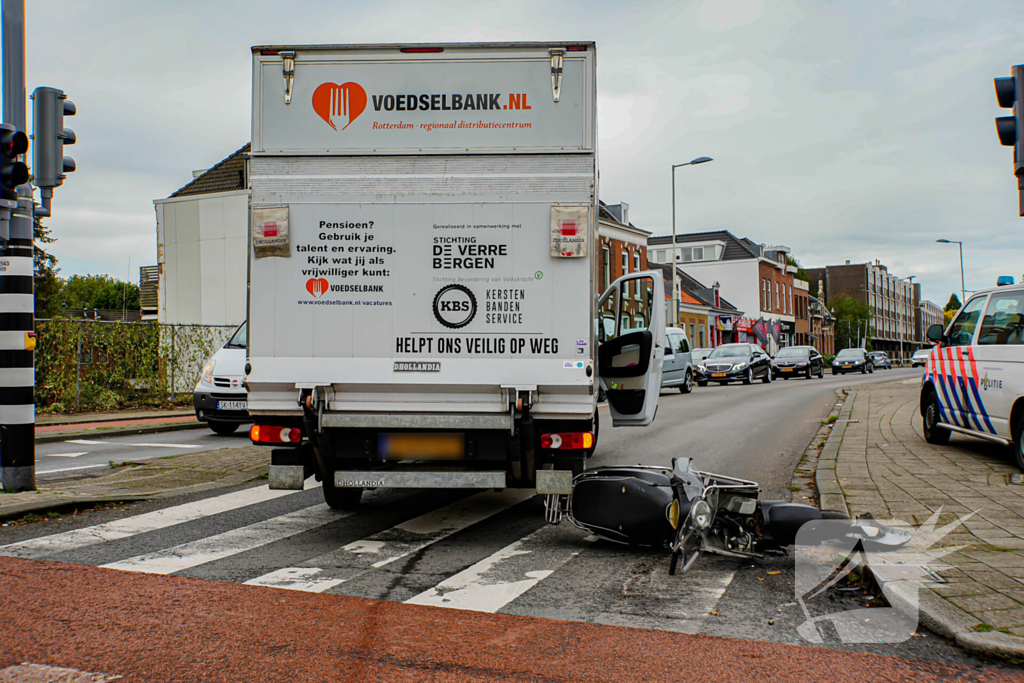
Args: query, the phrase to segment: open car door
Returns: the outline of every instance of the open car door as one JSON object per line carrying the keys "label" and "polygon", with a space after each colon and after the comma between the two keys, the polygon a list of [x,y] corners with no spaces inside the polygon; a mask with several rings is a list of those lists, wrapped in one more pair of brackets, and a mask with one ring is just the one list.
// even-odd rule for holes
{"label": "open car door", "polygon": [[642,271],[623,276],[615,281],[601,297],[598,303],[598,377],[607,397],[614,426],[647,426],[654,420],[661,386],[665,333],[665,309],[664,280],[661,271]]}

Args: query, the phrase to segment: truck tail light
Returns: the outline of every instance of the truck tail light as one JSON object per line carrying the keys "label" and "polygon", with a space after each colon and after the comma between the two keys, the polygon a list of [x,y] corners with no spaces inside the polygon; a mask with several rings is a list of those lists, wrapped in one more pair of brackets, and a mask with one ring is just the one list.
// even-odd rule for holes
{"label": "truck tail light", "polygon": [[594,435],[590,432],[583,432],[579,433],[567,433],[541,434],[540,441],[541,448],[548,449],[579,450],[584,450],[592,448],[594,443]]}
{"label": "truck tail light", "polygon": [[301,430],[302,429],[269,425],[253,425],[250,429],[250,438],[253,443],[280,444],[297,444],[301,442],[302,435]]}

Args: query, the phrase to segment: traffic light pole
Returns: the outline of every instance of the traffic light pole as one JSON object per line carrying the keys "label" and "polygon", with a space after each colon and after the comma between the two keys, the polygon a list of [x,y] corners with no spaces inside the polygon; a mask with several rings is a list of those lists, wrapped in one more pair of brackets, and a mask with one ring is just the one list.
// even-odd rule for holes
{"label": "traffic light pole", "polygon": [[[33,253],[33,202],[31,186],[27,183],[19,187],[17,205],[11,212],[9,227],[9,239],[0,254],[0,478],[4,491],[35,490],[34,334]],[[25,0],[2,0],[2,36],[3,120],[22,132],[26,127],[25,48]]]}

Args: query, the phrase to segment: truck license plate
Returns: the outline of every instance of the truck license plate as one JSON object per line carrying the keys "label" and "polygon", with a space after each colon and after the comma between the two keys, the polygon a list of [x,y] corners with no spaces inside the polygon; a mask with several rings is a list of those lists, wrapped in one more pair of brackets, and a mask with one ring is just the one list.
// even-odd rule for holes
{"label": "truck license plate", "polygon": [[712,373],[712,377],[726,377],[727,373],[723,372],[718,372],[716,373]]}
{"label": "truck license plate", "polygon": [[247,410],[247,400],[223,400],[217,402],[217,410],[224,410],[235,411],[242,410]]}
{"label": "truck license plate", "polygon": [[462,458],[465,453],[465,435],[460,433],[381,433],[378,437],[378,453],[381,458],[387,460],[401,460],[405,459],[428,460],[449,460]]}

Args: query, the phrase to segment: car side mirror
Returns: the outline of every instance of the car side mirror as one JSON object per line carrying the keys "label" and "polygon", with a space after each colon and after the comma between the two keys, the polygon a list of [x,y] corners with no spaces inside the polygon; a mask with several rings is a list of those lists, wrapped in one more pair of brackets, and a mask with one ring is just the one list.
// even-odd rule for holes
{"label": "car side mirror", "polygon": [[940,324],[932,324],[927,331],[927,340],[934,342],[941,342],[943,339],[943,326]]}

